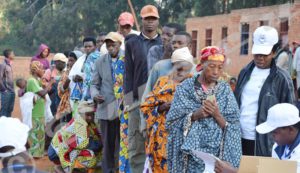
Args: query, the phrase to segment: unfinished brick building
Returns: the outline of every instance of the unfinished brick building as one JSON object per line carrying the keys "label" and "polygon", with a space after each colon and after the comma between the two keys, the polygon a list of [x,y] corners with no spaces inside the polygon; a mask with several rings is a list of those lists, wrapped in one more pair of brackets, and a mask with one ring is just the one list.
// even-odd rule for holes
{"label": "unfinished brick building", "polygon": [[295,40],[300,40],[300,0],[297,0],[293,3],[255,8],[236,10],[232,10],[230,13],[226,14],[212,16],[188,18],[186,23],[187,31],[192,34],[193,44],[193,52],[194,56],[198,56],[199,52],[203,47],[211,45],[220,46],[224,48],[228,59],[226,67],[226,71],[233,76],[237,76],[241,68],[243,67],[252,60],[251,52],[252,42],[252,35],[254,31],[258,26],[267,25],[275,27],[278,31],[282,40],[286,40],[290,43]]}

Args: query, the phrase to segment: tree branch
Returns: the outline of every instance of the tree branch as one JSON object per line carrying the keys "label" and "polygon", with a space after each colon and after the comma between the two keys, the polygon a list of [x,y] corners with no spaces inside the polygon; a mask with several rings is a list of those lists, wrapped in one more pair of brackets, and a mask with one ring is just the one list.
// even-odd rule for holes
{"label": "tree branch", "polygon": [[30,10],[34,7],[32,6],[36,6],[34,5],[40,0],[36,0],[25,10],[28,11]]}

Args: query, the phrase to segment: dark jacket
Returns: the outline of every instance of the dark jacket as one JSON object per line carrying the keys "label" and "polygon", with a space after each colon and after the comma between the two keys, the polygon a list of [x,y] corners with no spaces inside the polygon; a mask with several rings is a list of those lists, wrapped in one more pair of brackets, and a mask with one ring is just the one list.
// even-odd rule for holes
{"label": "dark jacket", "polygon": [[[258,103],[257,124],[258,125],[266,121],[267,117],[267,113],[269,108],[278,103],[290,103],[295,104],[295,99],[294,90],[292,80],[288,73],[282,69],[277,67],[274,59],[273,58],[271,65],[270,73],[263,85],[259,97]],[[274,142],[270,134],[263,135],[256,133],[255,150],[255,155],[260,156],[271,156],[271,152]],[[239,107],[241,106],[241,96],[246,83],[249,81],[252,72],[255,66],[254,61],[250,62],[244,69],[242,69],[238,77],[238,79],[235,92],[235,96],[237,100]]]}
{"label": "dark jacket", "polygon": [[4,59],[4,61],[1,65],[0,63],[0,92],[5,92],[9,91],[10,92],[14,92],[14,85],[13,74],[13,70],[11,66],[8,61],[9,60]]}
{"label": "dark jacket", "polygon": [[146,84],[148,77],[147,55],[150,48],[155,45],[161,45],[162,43],[160,35],[153,39],[148,39],[144,37],[142,33],[140,35],[131,37],[126,43],[125,46],[125,64],[124,87],[124,93],[127,94],[129,93],[131,95],[126,95],[130,97],[127,103],[130,104],[130,102],[135,100],[139,100],[140,97],[142,97],[144,85]]}

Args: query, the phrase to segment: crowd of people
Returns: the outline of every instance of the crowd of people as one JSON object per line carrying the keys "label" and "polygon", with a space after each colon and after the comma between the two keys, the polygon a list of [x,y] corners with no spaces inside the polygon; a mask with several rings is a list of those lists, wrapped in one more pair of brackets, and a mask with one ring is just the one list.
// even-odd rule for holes
{"label": "crowd of people", "polygon": [[[0,157],[3,163],[3,171],[19,171],[36,169],[27,165],[28,158],[38,159],[46,156],[55,164],[57,172],[96,172],[100,169],[105,173],[152,173],[204,172],[205,164],[193,151],[200,151],[211,154],[219,158],[215,165],[215,173],[237,173],[242,155],[274,157],[283,160],[294,160],[300,162],[299,105],[297,101],[300,84],[300,42],[294,41],[292,50],[279,40],[277,29],[269,26],[258,27],[253,34],[252,61],[241,70],[237,78],[231,77],[224,71],[226,58],[224,50],[216,46],[202,47],[198,58],[191,55],[191,37],[180,24],[172,23],[163,25],[159,34],[159,13],[155,6],[145,5],[140,12],[142,24],[142,32],[134,31],[134,16],[126,11],[119,16],[117,32],[101,33],[96,37],[85,37],[81,47],[62,53],[56,53],[49,63],[50,48],[44,44],[40,45],[37,55],[32,58],[30,65],[30,78],[13,79],[13,62],[15,56],[13,50],[8,49],[4,51],[4,61],[0,66],[0,83],[1,99],[0,122]],[[22,119],[11,118],[15,97],[15,84],[18,88],[17,95],[20,99]]]}

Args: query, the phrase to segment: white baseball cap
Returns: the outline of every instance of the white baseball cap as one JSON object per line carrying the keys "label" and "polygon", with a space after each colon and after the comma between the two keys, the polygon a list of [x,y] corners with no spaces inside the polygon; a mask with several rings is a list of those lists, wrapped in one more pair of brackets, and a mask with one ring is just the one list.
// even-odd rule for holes
{"label": "white baseball cap", "polygon": [[68,61],[68,58],[62,53],[58,53],[54,55],[53,60],[54,61],[61,61],[65,63],[69,62]]}
{"label": "white baseball cap", "polygon": [[7,146],[11,146],[15,148],[13,150],[6,153],[0,153],[0,157],[5,158],[3,157],[8,157],[19,154],[20,153],[26,151],[25,145],[26,145],[29,130],[30,130],[28,126],[22,123],[19,119],[15,118],[7,117],[2,116],[1,118],[0,116],[0,148]]}
{"label": "white baseball cap", "polygon": [[194,64],[193,57],[191,54],[189,49],[187,48],[189,47],[185,47],[177,49],[172,53],[171,60],[172,63],[185,61],[190,63],[193,64]]}
{"label": "white baseball cap", "polygon": [[253,35],[253,41],[254,43],[252,49],[252,54],[258,54],[269,55],[271,52],[273,47],[278,41],[278,33],[276,29],[272,27],[268,26],[261,26],[256,29]]}
{"label": "white baseball cap", "polygon": [[268,111],[267,121],[257,126],[256,127],[256,131],[261,134],[265,134],[271,132],[276,129],[280,127],[284,127],[294,125],[300,122],[299,111],[297,107],[291,104],[287,103],[279,103],[281,104],[277,104],[271,107]]}

